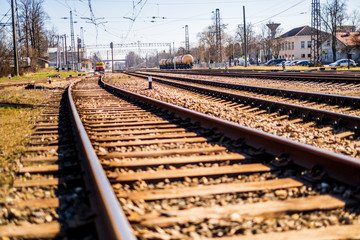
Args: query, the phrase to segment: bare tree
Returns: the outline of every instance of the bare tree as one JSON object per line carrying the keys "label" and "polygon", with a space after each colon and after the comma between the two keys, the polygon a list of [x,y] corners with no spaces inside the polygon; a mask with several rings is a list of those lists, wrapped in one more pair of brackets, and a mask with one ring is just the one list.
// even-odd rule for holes
{"label": "bare tree", "polygon": [[132,51],[128,53],[125,58],[126,60],[126,67],[134,67],[138,66],[141,62],[141,57],[134,52]]}
{"label": "bare tree", "polygon": [[[246,27],[246,40],[248,56],[253,59],[257,60],[260,54],[260,48],[261,50],[260,44],[260,40],[253,29],[253,25],[249,22]],[[238,28],[236,34],[244,53],[245,46],[244,41],[244,26],[242,25],[238,25]]]}
{"label": "bare tree", "polygon": [[0,39],[2,39],[0,42],[0,77],[8,75],[10,72],[10,62],[11,50],[12,44],[9,42],[4,30],[4,28],[0,28]]}
{"label": "bare tree", "polygon": [[55,28],[54,27],[50,30],[48,30],[44,33],[46,33],[46,40],[48,47],[48,48],[52,48],[57,47],[59,40],[58,36],[59,36]]}
{"label": "bare tree", "polygon": [[96,52],[92,54],[91,59],[94,66],[96,62],[101,62],[102,60],[102,58],[100,52]]}
{"label": "bare tree", "polygon": [[[272,38],[272,33],[269,27],[265,24],[261,27],[260,42],[261,49],[264,54],[264,57],[266,61],[272,59],[273,57],[277,59],[280,49],[281,40],[278,38],[282,31],[282,29],[281,28],[277,28],[273,37],[275,38]],[[270,21],[266,24],[274,24],[274,22]]]}
{"label": "bare tree", "polygon": [[209,26],[207,30],[203,32],[199,33],[198,32],[199,46],[203,49],[202,56],[201,56],[204,61],[212,63],[215,60],[216,56],[216,45],[215,30],[215,26]]}
{"label": "bare tree", "polygon": [[227,56],[229,61],[229,66],[231,66],[231,62],[234,58],[234,51],[235,37],[228,36],[225,40],[224,43],[225,41],[225,56]]}
{"label": "bare tree", "polygon": [[44,0],[19,0],[19,13],[20,27],[22,31],[22,42],[25,49],[24,54],[32,59],[32,63],[36,63],[39,58],[44,56],[47,50],[47,41],[45,27],[45,22],[47,18],[47,15],[44,11],[42,5]]}
{"label": "bare tree", "polygon": [[332,45],[333,61],[336,61],[336,56],[337,48],[336,50],[337,38],[336,39],[337,30],[338,26],[342,26],[343,23],[346,18],[346,0],[327,0],[325,5],[323,5],[321,14],[321,18],[326,30],[327,31],[331,33],[332,39]]}
{"label": "bare tree", "polygon": [[351,25],[351,26],[355,26],[355,29],[360,32],[360,11],[358,9],[354,9],[349,17],[349,18]]}
{"label": "bare tree", "polygon": [[194,59],[196,63],[200,63],[200,60],[204,59],[202,54],[204,53],[204,46],[201,46],[192,48],[191,49],[190,51],[192,55],[195,59]]}

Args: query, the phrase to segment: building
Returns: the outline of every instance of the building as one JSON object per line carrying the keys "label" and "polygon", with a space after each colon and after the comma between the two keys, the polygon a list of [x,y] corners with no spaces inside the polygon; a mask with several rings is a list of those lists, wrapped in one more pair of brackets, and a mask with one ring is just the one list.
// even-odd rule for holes
{"label": "building", "polygon": [[[278,44],[279,44],[277,52],[273,50],[273,55],[290,61],[293,60],[309,60],[310,62],[311,56],[311,32],[312,28],[308,26],[303,26],[301,27],[295,28],[281,35],[278,39]],[[327,33],[321,32],[320,34],[323,36],[327,36]]]}
{"label": "building", "polygon": [[[360,33],[358,32],[352,32],[349,31],[345,32],[338,32],[336,35],[336,60],[343,59],[347,59],[349,53],[352,60],[353,58],[356,62],[360,62]],[[332,43],[332,36],[329,36],[323,43],[321,47],[322,49],[322,62],[325,63],[329,63],[334,62],[333,56]]]}

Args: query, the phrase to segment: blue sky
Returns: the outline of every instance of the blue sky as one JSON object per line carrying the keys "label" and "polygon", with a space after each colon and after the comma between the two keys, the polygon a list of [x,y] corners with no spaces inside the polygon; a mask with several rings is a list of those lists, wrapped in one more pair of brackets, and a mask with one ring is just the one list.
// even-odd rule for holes
{"label": "blue sky", "polygon": [[[91,0],[92,16],[90,12],[89,0],[44,0],[44,10],[49,14],[48,28],[54,26],[58,33],[70,35],[70,28],[69,19],[62,19],[69,16],[70,8],[73,12],[74,23],[75,36],[80,35],[80,27],[84,27],[84,44],[101,44],[138,42],[174,42],[176,46],[184,45],[185,33],[184,26],[189,25],[189,35],[191,43],[197,43],[196,35],[211,24],[215,9],[219,8],[222,23],[227,25],[227,32],[233,35],[238,24],[243,24],[242,8],[246,7],[246,21],[254,24],[255,30],[260,31],[261,26],[270,20],[281,24],[280,28],[285,32],[295,27],[311,24],[311,0],[245,0],[241,1],[229,0],[183,0],[179,1],[163,0]],[[0,20],[10,8],[10,0],[1,0],[0,5]],[[348,11],[350,12],[354,9],[360,10],[360,0],[347,0]],[[91,16],[96,19],[97,27],[84,18],[91,18]]]}

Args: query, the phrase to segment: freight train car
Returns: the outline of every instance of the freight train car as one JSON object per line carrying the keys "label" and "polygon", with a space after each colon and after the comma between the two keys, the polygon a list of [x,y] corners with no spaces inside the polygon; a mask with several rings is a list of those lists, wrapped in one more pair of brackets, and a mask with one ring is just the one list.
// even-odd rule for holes
{"label": "freight train car", "polygon": [[159,61],[159,65],[160,69],[174,69],[175,66],[177,70],[178,69],[189,69],[193,67],[194,59],[192,55],[188,54],[181,56],[177,56],[173,58],[166,59],[162,59]]}

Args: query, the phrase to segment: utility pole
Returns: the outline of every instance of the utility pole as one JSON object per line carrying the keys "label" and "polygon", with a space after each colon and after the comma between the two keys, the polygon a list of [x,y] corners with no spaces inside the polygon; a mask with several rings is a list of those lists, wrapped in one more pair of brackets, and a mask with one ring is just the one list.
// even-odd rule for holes
{"label": "utility pole", "polygon": [[57,36],[57,44],[56,59],[56,68],[59,69],[61,56],[59,53],[60,49],[59,42],[59,36]]}
{"label": "utility pole", "polygon": [[60,41],[61,37],[62,36],[58,35],[58,45],[60,53],[59,64],[59,71],[61,68],[62,63],[61,60],[62,62],[61,55],[62,43]]}
{"label": "utility pole", "polygon": [[81,44],[81,48],[84,48],[84,31],[83,27],[80,27],[80,34]]}
{"label": "utility pole", "polygon": [[314,64],[314,66],[320,63],[321,61],[320,57],[321,45],[321,38],[320,34],[321,30],[320,6],[320,0],[312,0],[312,6],[311,27],[311,57],[310,61]]}
{"label": "utility pole", "polygon": [[60,41],[61,37],[62,36],[58,35],[58,45],[59,59],[59,64],[58,68],[60,71],[62,63],[62,59],[61,52],[62,46]]}
{"label": "utility pole", "polygon": [[244,30],[244,46],[245,62],[245,67],[247,67],[247,43],[246,38],[247,40],[246,32],[246,28],[245,13],[245,6],[243,6],[243,14]]}
{"label": "utility pole", "polygon": [[64,34],[65,44],[65,65],[68,71],[69,68],[68,67],[68,58],[67,47],[67,43],[66,34]]}
{"label": "utility pole", "polygon": [[75,48],[75,44],[74,31],[73,22],[72,11],[70,11],[70,20],[71,36],[71,45],[72,61],[72,69],[75,70],[74,68],[75,54],[74,55]]}
{"label": "utility pole", "polygon": [[111,42],[110,45],[111,50],[112,64],[112,74],[114,71],[114,65],[113,50],[113,42]]}
{"label": "utility pole", "polygon": [[217,54],[216,57],[217,58],[216,61],[218,62],[222,62],[222,47],[221,40],[222,42],[221,33],[220,16],[220,10],[218,9],[216,9],[215,18],[215,25],[216,43]]}
{"label": "utility pole", "polygon": [[188,25],[185,25],[185,45],[186,53],[188,54],[190,53],[189,38]]}
{"label": "utility pole", "polygon": [[14,0],[11,0],[12,15],[12,19],[13,35],[13,42],[14,60],[14,71],[16,76],[19,76],[19,66],[17,44],[16,26],[15,19],[15,11]]}
{"label": "utility pole", "polygon": [[77,38],[78,43],[77,50],[78,65],[78,70],[81,70],[81,66],[80,55],[81,41],[81,39],[79,38]]}
{"label": "utility pole", "polygon": [[158,50],[156,50],[157,60],[157,68],[159,68],[159,55]]}
{"label": "utility pole", "polygon": [[173,56],[174,54],[173,60],[174,66],[174,70],[176,70],[176,66],[175,55],[175,44],[173,41],[173,54],[174,52]]}
{"label": "utility pole", "polygon": [[65,42],[64,38],[65,39],[64,35],[61,36],[62,41],[62,45],[63,57],[63,63],[62,67],[64,71],[65,70],[66,62],[66,53]]}

